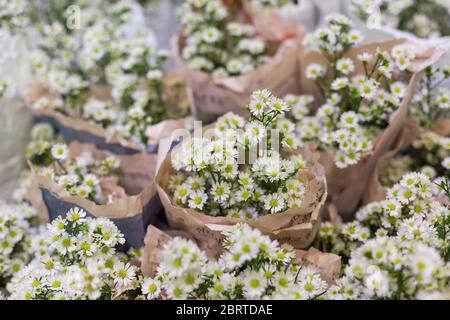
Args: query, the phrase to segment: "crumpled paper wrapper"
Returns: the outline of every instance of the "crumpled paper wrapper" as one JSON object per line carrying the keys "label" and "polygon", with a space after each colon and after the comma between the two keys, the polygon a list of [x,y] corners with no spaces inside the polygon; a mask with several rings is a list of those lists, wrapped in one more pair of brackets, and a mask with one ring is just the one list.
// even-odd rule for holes
{"label": "crumpled paper wrapper", "polygon": [[[344,220],[350,220],[354,217],[355,211],[362,200],[365,191],[380,159],[389,151],[398,152],[401,148],[396,147],[397,138],[403,129],[407,119],[409,106],[415,89],[423,75],[425,69],[434,63],[440,58],[442,51],[436,49],[420,47],[412,43],[407,42],[417,48],[417,56],[410,68],[412,75],[409,81],[406,94],[399,107],[392,115],[389,126],[379,133],[373,142],[374,150],[372,154],[361,161],[357,164],[341,170],[335,166],[332,154],[325,152],[321,153],[320,162],[325,168],[331,201],[335,204],[339,213],[343,215]],[[306,78],[306,67],[312,63],[317,63],[329,67],[328,61],[318,50],[304,49],[300,59],[300,79],[302,94],[309,94],[315,97],[315,107],[319,107],[323,99],[317,86],[313,80]],[[345,56],[355,61],[355,75],[364,73],[362,64],[356,59],[358,54],[365,52],[375,53],[377,49],[388,52],[396,45],[407,43],[403,38],[384,42],[377,42],[353,48]]]}
{"label": "crumpled paper wrapper", "polygon": [[432,129],[435,132],[441,135],[446,137],[450,136],[450,119],[442,119],[436,123]]}
{"label": "crumpled paper wrapper", "polygon": [[[59,216],[64,216],[70,208],[79,207],[83,209],[92,217],[105,217],[112,220],[125,236],[126,242],[122,249],[126,250],[131,247],[142,247],[147,226],[152,223],[157,225],[162,209],[153,180],[155,173],[156,155],[150,154],[136,154],[132,155],[114,155],[121,161],[120,186],[109,179],[102,182],[104,187],[115,194],[109,198],[107,203],[100,205],[79,196],[72,195],[64,188],[46,177],[42,176],[31,166],[32,174],[32,184],[29,190],[28,199],[37,210],[40,217],[47,217],[50,222]],[[93,145],[83,144],[75,142],[69,146],[71,155],[79,155],[85,152],[90,152],[95,159],[103,159],[112,154],[98,149]]]}
{"label": "crumpled paper wrapper", "polygon": [[[120,155],[130,155],[142,152],[142,148],[134,142],[128,140],[118,132],[105,130],[101,125],[81,118],[69,116],[49,109],[37,110],[32,108],[33,103],[40,97],[45,96],[50,99],[59,97],[38,83],[31,86],[26,97],[27,105],[34,115],[38,120],[49,123],[61,133],[67,143],[78,141],[83,143],[94,144],[99,148]],[[173,130],[186,128],[188,119],[186,118],[165,120],[148,128],[146,134],[151,138],[147,147],[146,153],[157,153],[159,140],[169,136]],[[178,71],[174,71],[165,76],[163,83],[165,87],[165,95],[168,96],[168,101],[175,101],[174,103],[180,104],[187,100],[187,93],[184,81]],[[107,86],[98,86],[90,89],[87,95],[88,98],[92,97],[102,101],[112,101],[111,92],[111,87]],[[174,90],[170,90],[170,86],[175,83],[180,83],[182,87],[179,92],[183,93],[179,96],[174,95]]]}
{"label": "crumpled paper wrapper", "polygon": [[[143,253],[141,268],[142,271],[145,276],[154,277],[156,273],[157,269],[163,258],[162,254],[164,246],[167,243],[177,236],[186,238],[195,241],[195,238],[192,234],[181,231],[170,231],[164,232],[153,226],[148,226],[147,233],[145,239],[145,245]],[[339,276],[341,271],[341,258],[336,255],[328,253],[324,253],[314,248],[310,248],[307,250],[295,250],[296,255],[295,262],[299,265],[310,265],[316,268],[324,280],[331,286]],[[211,255],[211,252],[206,252],[209,257],[217,257],[221,252],[217,252],[215,255]]]}
{"label": "crumpled paper wrapper", "polygon": [[[255,26],[258,33],[271,39],[283,35],[284,37],[273,42],[278,47],[275,54],[270,58],[268,62],[256,69],[243,75],[221,79],[216,79],[210,74],[192,69],[184,63],[180,54],[182,46],[182,39],[177,36],[172,39],[172,47],[175,61],[184,73],[189,86],[189,97],[191,102],[192,114],[198,119],[208,123],[212,122],[222,115],[230,111],[244,116],[248,114],[245,107],[252,93],[256,90],[265,88],[270,90],[274,95],[279,96],[297,92],[299,87],[298,74],[298,57],[304,32],[301,26],[297,24],[295,32],[291,27],[286,31],[281,17],[268,16],[269,26],[265,16],[260,18]],[[272,35],[268,34],[270,30],[281,30],[279,34]]]}
{"label": "crumpled paper wrapper", "polygon": [[[308,164],[308,170],[303,171],[302,175],[306,182],[306,196],[299,207],[289,209],[281,213],[265,215],[255,220],[246,220],[224,217],[213,217],[189,208],[184,208],[173,204],[168,187],[169,179],[175,172],[171,163],[171,153],[159,154],[158,169],[155,181],[159,196],[163,205],[171,228],[188,232],[192,234],[203,250],[214,255],[222,250],[221,245],[223,238],[221,231],[228,226],[244,222],[281,243],[287,243],[298,249],[308,248],[316,236],[320,227],[320,210],[327,197],[327,186],[324,176],[323,168],[318,162],[318,154],[309,148],[296,151],[300,152]],[[166,147],[162,144],[167,144],[169,140],[161,140],[161,150],[168,152],[172,149],[173,145]],[[172,152],[177,149],[179,145],[173,148]],[[198,137],[197,131],[193,135]],[[202,129],[208,130],[208,127]]]}

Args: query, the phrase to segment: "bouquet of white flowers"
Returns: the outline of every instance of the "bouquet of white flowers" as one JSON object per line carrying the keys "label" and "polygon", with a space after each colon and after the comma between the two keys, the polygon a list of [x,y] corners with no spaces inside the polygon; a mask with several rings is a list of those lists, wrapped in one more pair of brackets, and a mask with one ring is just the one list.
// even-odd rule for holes
{"label": "bouquet of white flowers", "polygon": [[144,250],[142,270],[145,276],[141,292],[149,299],[276,299],[320,299],[326,291],[327,287],[334,282],[340,271],[340,258],[332,254],[324,254],[314,249],[306,251],[293,250],[287,246],[281,246],[277,241],[273,241],[258,230],[252,228],[245,224],[238,224],[223,231],[224,238],[223,243],[224,251],[216,258],[209,258],[193,241],[180,237],[173,238],[154,228],[149,229],[146,240],[146,246]]}
{"label": "bouquet of white flowers", "polygon": [[[297,59],[302,32],[302,28],[298,25],[281,39],[266,39],[258,26],[247,22],[241,3],[228,4],[221,0],[199,2],[190,0],[185,2],[181,12],[181,20],[182,26],[180,34],[173,42],[175,53],[188,81],[194,114],[203,120],[210,121],[229,111],[242,115],[246,112],[243,107],[250,93],[264,86],[279,96],[298,89],[298,71]],[[281,17],[270,22],[272,26],[280,22]]]}
{"label": "bouquet of white flowers", "polygon": [[165,121],[163,120],[186,116],[187,109],[184,82],[175,72],[164,76],[163,67],[167,57],[167,51],[158,50],[151,30],[134,26],[134,12],[136,4],[132,1],[124,1],[112,6],[84,12],[87,20],[81,29],[68,29],[58,21],[44,27],[44,34],[40,49],[33,54],[34,71],[37,84],[29,93],[28,102],[34,114],[40,118],[51,121],[61,132],[67,141],[77,140],[88,143],[95,143],[98,147],[118,153],[132,154],[143,150],[154,152],[163,133],[186,125],[184,121]]}
{"label": "bouquet of white flowers", "polygon": [[351,21],[343,15],[328,15],[324,26],[305,38],[305,43],[318,49],[305,49],[300,60],[302,93],[306,95],[292,101],[295,105],[293,115],[297,122],[297,133],[302,142],[313,141],[322,152],[320,162],[324,165],[333,200],[341,214],[351,214],[359,203],[377,162],[388,151],[395,150],[396,139],[403,129],[414,91],[426,67],[437,60],[442,52],[424,48],[420,49],[414,44],[399,40],[356,46],[362,39],[360,32],[352,27]]}
{"label": "bouquet of white flowers", "polygon": [[355,221],[343,224],[326,222],[322,224],[321,231],[322,248],[326,251],[330,251],[341,256],[346,263],[353,250],[369,239],[378,236],[395,236],[402,239],[422,241],[438,250],[447,261],[450,256],[450,244],[447,234],[449,227],[449,208],[436,197],[442,192],[436,183],[432,182],[425,174],[408,172],[398,182],[388,189],[386,197],[379,201],[372,202],[357,211]]}
{"label": "bouquet of white flowers", "polygon": [[156,160],[154,155],[138,154],[127,156],[114,155],[100,150],[91,145],[72,143],[69,148],[64,144],[57,143],[52,146],[45,165],[41,167],[32,167],[33,177],[33,183],[28,189],[27,199],[32,202],[34,207],[44,211],[41,215],[47,216],[52,221],[74,206],[80,207],[93,217],[107,217],[114,221],[125,236],[126,241],[125,248],[142,246],[146,227],[151,223],[156,223],[161,209],[161,205],[157,197],[153,180]]}
{"label": "bouquet of white flowers", "polygon": [[229,113],[218,119],[216,123],[206,128],[203,136],[198,132],[194,132],[193,136],[174,148],[170,154],[164,159],[156,177],[157,188],[171,225],[176,228],[189,231],[212,250],[219,249],[221,237],[219,230],[227,225],[245,221],[250,225],[258,228],[275,239],[292,244],[295,248],[303,248],[309,246],[313,240],[320,220],[319,211],[326,197],[326,187],[321,166],[316,163],[318,157],[308,149],[298,150],[293,134],[294,124],[283,117],[288,108],[284,101],[274,96],[267,89],[254,92],[247,107],[252,117],[247,121],[237,115]]}
{"label": "bouquet of white flowers", "polygon": [[34,258],[27,266],[15,273],[7,288],[10,293],[9,299],[30,300],[53,300],[86,299],[92,300],[103,299],[116,299],[130,291],[139,289],[139,271],[137,267],[130,264],[127,256],[116,252],[115,246],[125,243],[125,239],[116,226],[106,218],[99,218],[95,219],[86,217],[86,212],[75,207],[66,212],[67,219],[59,218],[49,224],[46,231],[40,235],[34,237],[32,243]]}
{"label": "bouquet of white flowers", "polygon": [[[450,223],[450,211],[448,206],[432,197],[437,188],[423,173],[406,173],[398,183],[388,190],[386,199],[369,204],[358,211],[354,222],[339,225],[328,223],[322,225],[321,234],[322,247],[341,256],[346,267],[342,278],[328,292],[329,298],[346,299],[415,299],[433,295],[439,296],[448,294],[448,286],[450,282],[449,264],[450,246],[448,235]],[[447,197],[450,195],[447,182]]]}
{"label": "bouquet of white flowers", "polygon": [[25,204],[8,204],[0,201],[0,284],[0,290],[4,288],[6,284],[14,274],[21,270],[30,258],[30,243],[33,233],[33,229],[36,225],[35,221],[36,215],[35,210],[31,207]]}

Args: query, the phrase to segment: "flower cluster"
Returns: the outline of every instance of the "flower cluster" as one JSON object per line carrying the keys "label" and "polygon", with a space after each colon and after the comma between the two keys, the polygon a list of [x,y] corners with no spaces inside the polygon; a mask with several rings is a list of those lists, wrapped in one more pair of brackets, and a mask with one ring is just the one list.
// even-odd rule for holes
{"label": "flower cluster", "polygon": [[267,60],[265,41],[258,37],[254,26],[238,22],[232,15],[225,4],[220,0],[203,1],[187,0],[181,8],[181,19],[184,45],[181,53],[183,58],[191,68],[207,72],[218,78],[223,78],[231,76],[236,76],[250,72],[262,64]]}
{"label": "flower cluster", "polygon": [[13,275],[21,270],[28,261],[30,257],[30,241],[35,223],[35,210],[31,207],[25,204],[8,204],[0,201],[0,288],[4,288],[6,283]]}
{"label": "flower cluster", "polygon": [[437,250],[446,262],[450,257],[450,240],[448,236],[450,229],[450,211],[448,207],[433,198],[437,188],[426,175],[419,173],[409,173],[404,175],[400,181],[387,191],[387,196],[385,200],[371,203],[360,209],[356,215],[356,221],[342,225],[334,225],[328,222],[321,226],[321,237],[323,246],[328,250],[343,256],[344,260],[348,259],[356,248],[365,243],[368,238],[390,236],[404,242],[421,242]]}
{"label": "flower cluster", "polygon": [[297,121],[296,132],[298,139],[302,142],[312,141],[318,144],[319,150],[331,150],[334,154],[336,167],[343,168],[355,164],[365,156],[370,154],[373,150],[371,135],[359,123],[359,115],[353,111],[348,111],[339,115],[339,110],[337,106],[326,104],[319,109],[316,115],[313,116],[307,115],[313,108],[314,97],[309,95],[303,96],[297,96],[289,95],[285,97],[286,102],[292,107],[292,116]]}
{"label": "flower cluster", "polygon": [[[70,116],[82,118],[102,126],[109,131],[118,131],[126,138],[145,148],[149,138],[146,133],[146,129],[172,115],[167,109],[169,99],[164,92],[163,75],[163,66],[168,56],[166,50],[158,50],[151,30],[147,30],[133,24],[133,16],[136,4],[132,1],[121,1],[111,6],[98,9],[86,8],[87,25],[82,32],[78,30],[67,30],[62,23],[55,21],[43,28],[43,40],[38,51],[34,52],[32,57],[33,69],[37,80],[58,96],[53,98],[43,97],[34,102],[33,109],[50,109]],[[181,90],[174,87],[173,90]]]}
{"label": "flower cluster", "polygon": [[[48,178],[54,181],[72,194],[100,203],[106,203],[109,196],[121,197],[126,193],[118,184],[118,178],[117,176],[120,172],[120,160],[112,156],[108,156],[102,160],[95,159],[90,152],[84,152],[76,156],[70,155],[69,148],[64,144],[55,144],[50,148],[51,158],[51,165],[39,169],[39,174]],[[105,187],[110,192],[114,194],[107,194],[103,192]]]}
{"label": "flower cluster", "polygon": [[321,229],[321,236],[323,248],[342,255],[346,267],[343,276],[327,293],[327,297],[333,299],[415,299],[447,294],[450,281],[450,243],[449,239],[450,213],[449,207],[432,198],[434,185],[425,175],[418,173],[408,173],[398,183],[388,190],[386,200],[371,203],[357,212],[357,220],[342,225],[324,224]]}
{"label": "flower cluster", "polygon": [[437,250],[421,242],[412,242],[393,237],[386,237],[380,236],[370,240],[352,252],[350,261],[344,272],[344,276],[338,280],[336,285],[328,289],[327,298],[336,299],[416,299],[427,294],[447,292],[450,281],[450,264],[442,259]]}
{"label": "flower cluster", "polygon": [[259,230],[253,229],[244,224],[239,224],[224,231],[225,238],[224,243],[225,250],[217,260],[209,259],[192,241],[179,238],[175,238],[165,245],[162,255],[163,259],[154,278],[146,278],[143,283],[142,292],[150,299],[156,299],[164,297],[171,299],[219,299],[223,300],[240,299],[317,299],[325,293],[327,285],[313,267],[300,265],[295,262],[295,253],[287,248],[283,248],[275,241],[271,241],[267,236],[263,236]]}
{"label": "flower cluster", "polygon": [[47,226],[47,231],[35,238],[32,245],[34,247],[35,257],[27,266],[15,274],[7,288],[10,293],[10,299],[35,299],[39,300],[46,299],[60,300],[75,299],[111,299],[129,290],[135,289],[139,283],[139,276],[137,268],[128,263],[126,256],[122,256],[115,252],[115,246],[124,243],[124,238],[115,225],[106,218],[88,218],[83,210],[76,208],[71,208],[64,219],[60,217]]}
{"label": "flower cluster", "polygon": [[281,116],[289,109],[282,99],[276,98],[267,90],[253,92],[248,108],[251,114],[250,120],[246,121],[239,116],[229,113],[219,118],[213,130],[214,137],[195,138],[186,141],[171,154],[172,167],[178,172],[170,178],[170,189],[174,202],[178,205],[195,209],[214,216],[225,216],[246,219],[255,219],[261,215],[282,212],[289,208],[298,206],[302,203],[307,187],[303,173],[307,165],[301,154],[294,152],[288,156],[283,156],[283,151],[293,150],[296,144],[293,136],[294,124]]}
{"label": "flower cluster", "polygon": [[450,1],[446,0],[403,0],[399,1],[379,0],[352,0],[352,8],[363,20],[370,19],[370,17],[376,14],[377,23],[380,25],[388,25],[394,28],[412,33],[421,38],[433,38],[450,35],[450,27],[447,20],[450,19]]}
{"label": "flower cluster", "polygon": [[24,0],[0,0],[0,33],[4,29],[11,31],[25,27],[28,23],[28,19],[27,15],[26,10],[28,3]]}
{"label": "flower cluster", "polygon": [[[392,113],[397,109],[406,93],[407,86],[404,81],[408,78],[408,68],[415,56],[413,47],[406,45],[396,45],[389,53],[378,50],[374,53],[365,52],[358,55],[358,62],[344,55],[355,45],[361,41],[361,34],[352,28],[352,23],[343,15],[331,15],[326,18],[326,25],[304,39],[308,45],[318,48],[330,63],[330,68],[317,63],[310,64],[305,69],[306,77],[315,81],[325,101],[313,116],[305,116],[313,103],[313,98],[308,96],[290,100],[298,106],[294,107],[294,116],[299,123],[297,131],[302,141],[314,140],[321,149],[329,151],[334,154],[336,167],[343,168],[353,165],[372,152],[372,140],[379,130],[385,128],[389,123]],[[358,69],[365,70],[360,74],[356,73]]]}

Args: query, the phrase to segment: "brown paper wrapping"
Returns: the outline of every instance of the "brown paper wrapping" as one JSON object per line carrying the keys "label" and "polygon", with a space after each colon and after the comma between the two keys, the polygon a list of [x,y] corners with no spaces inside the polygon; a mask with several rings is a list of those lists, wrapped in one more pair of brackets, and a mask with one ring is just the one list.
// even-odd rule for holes
{"label": "brown paper wrapping", "polygon": [[435,132],[442,136],[446,137],[450,136],[450,119],[443,119],[439,121],[438,121],[432,129]]}
{"label": "brown paper wrapping", "polygon": [[[193,236],[187,232],[173,231],[163,232],[155,227],[153,226],[149,226],[146,233],[141,269],[145,276],[154,277],[156,274],[157,268],[162,261],[162,252],[164,245],[173,239],[173,237],[180,236],[195,241]],[[299,265],[310,265],[316,268],[320,273],[322,278],[330,285],[339,277],[341,269],[341,260],[339,256],[328,253],[323,253],[315,248],[311,248],[307,250],[295,250],[296,255],[295,262]],[[209,257],[216,257],[220,252],[217,254]]]}
{"label": "brown paper wrapping", "polygon": [[[189,86],[189,95],[193,116],[207,123],[214,121],[220,116],[230,111],[244,116],[248,114],[245,108],[252,93],[256,90],[265,88],[270,90],[275,96],[283,96],[289,93],[298,92],[299,85],[298,76],[298,57],[301,47],[300,43],[303,37],[303,29],[298,26],[295,33],[280,39],[277,51],[269,61],[255,70],[243,75],[221,79],[216,79],[210,74],[192,69],[183,62],[180,55],[181,39],[176,36],[172,41],[172,45],[176,62],[183,71]],[[270,17],[276,20],[271,21],[269,29],[265,21],[256,26],[258,32],[262,31],[261,35],[265,36],[268,30],[282,22],[280,18]]]}
{"label": "brown paper wrapping", "polygon": [[[91,135],[94,138],[81,138],[81,135],[74,134],[70,140],[78,141],[78,139],[85,140],[79,142],[88,143],[94,143],[100,148],[103,147],[94,140],[99,139],[109,145],[118,145],[118,148],[103,148],[116,153],[130,154],[141,152],[142,148],[138,145],[128,140],[116,131],[108,132],[99,124],[78,117],[70,116],[48,109],[36,110],[31,107],[36,100],[43,96],[50,98],[57,98],[58,96],[48,90],[40,84],[34,84],[29,90],[26,99],[27,105],[35,116],[44,119],[50,119],[53,124],[60,128],[69,128],[69,130]],[[181,104],[187,100],[187,89],[179,71],[173,71],[165,76],[163,80],[165,87],[165,94],[171,103]],[[161,139],[169,136],[175,129],[182,129],[186,127],[186,118],[176,119],[165,120],[148,128],[147,133],[149,137],[149,145],[157,145]],[[92,97],[104,101],[112,101],[110,86],[96,86],[89,90],[86,97]],[[179,96],[174,95],[170,87],[176,83],[180,83],[181,87]],[[114,151],[122,148],[127,151],[115,152]]]}
{"label": "brown paper wrapping", "polygon": [[316,268],[319,272],[322,278],[322,279],[326,281],[328,285],[332,285],[340,275],[341,271],[341,260],[340,256],[334,254],[328,253],[324,253],[320,251],[313,247],[310,247],[307,251],[303,250],[296,250],[296,263],[300,265],[310,265]]}
{"label": "brown paper wrapping", "polygon": [[[155,181],[158,192],[171,228],[188,232],[194,236],[200,247],[211,255],[215,255],[222,250],[221,245],[223,238],[221,231],[228,226],[244,222],[281,243],[286,243],[291,245],[295,248],[301,249],[309,247],[317,234],[320,224],[320,210],[327,198],[327,187],[322,166],[317,162],[318,154],[314,152],[309,147],[298,151],[308,163],[308,170],[302,173],[307,185],[306,190],[306,196],[300,207],[289,209],[281,213],[265,215],[255,220],[250,221],[225,217],[213,217],[192,209],[178,206],[172,203],[168,188],[169,179],[175,172],[171,165],[171,153],[159,155],[162,161],[158,163],[158,169]],[[164,148],[162,139],[161,150],[169,150]]]}
{"label": "brown paper wrapping", "polygon": [[[325,168],[331,199],[340,214],[342,214],[345,220],[350,220],[354,217],[355,211],[363,199],[367,188],[373,176],[379,161],[383,160],[384,155],[389,152],[388,157],[402,149],[398,136],[402,131],[406,121],[409,107],[415,88],[422,77],[424,69],[438,60],[443,52],[436,49],[420,48],[416,46],[418,55],[410,68],[412,75],[407,87],[407,92],[399,107],[395,112],[388,127],[378,134],[374,142],[374,150],[372,154],[355,165],[341,170],[335,166],[332,155],[326,152],[321,153],[320,162]],[[318,107],[324,101],[314,80],[306,78],[305,69],[312,63],[317,63],[329,67],[327,59],[317,50],[305,49],[301,55],[300,64],[300,79],[302,94],[310,94],[316,97],[314,106]],[[377,49],[388,52],[396,45],[406,43],[403,39],[382,42],[378,42],[356,47],[349,51],[345,56],[355,61],[355,74],[364,74],[362,63],[358,63],[357,55],[364,52],[375,53]],[[379,190],[373,190],[369,192],[377,192],[377,198]],[[371,197],[367,195],[367,199]]]}
{"label": "brown paper wrapping", "polygon": [[[111,219],[118,219],[127,218],[143,212],[143,209],[156,194],[156,189],[153,180],[155,172],[156,155],[146,154],[136,154],[127,156],[113,155],[121,161],[121,172],[120,176],[121,184],[127,193],[126,197],[113,199],[106,204],[100,205],[82,197],[72,195],[62,187],[50,179],[39,175],[32,166],[33,182],[30,190],[33,190],[32,199],[32,203],[37,205],[40,211],[46,210],[38,214],[49,216],[48,209],[44,203],[41,195],[36,191],[44,189],[49,191],[60,200],[73,204],[84,209],[96,217],[105,217]],[[104,159],[109,153],[97,149],[92,145],[83,144],[75,142],[69,145],[71,155],[79,155],[85,152],[91,152],[95,159]]]}

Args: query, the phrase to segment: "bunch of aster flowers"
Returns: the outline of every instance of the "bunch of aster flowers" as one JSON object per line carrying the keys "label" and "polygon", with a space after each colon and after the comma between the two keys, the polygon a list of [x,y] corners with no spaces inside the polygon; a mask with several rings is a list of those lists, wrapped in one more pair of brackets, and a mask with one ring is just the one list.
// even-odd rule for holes
{"label": "bunch of aster flowers", "polygon": [[447,22],[450,17],[450,1],[446,0],[413,0],[399,1],[377,0],[352,0],[352,8],[362,20],[376,19],[376,23],[380,25],[387,25],[396,29],[409,32],[421,38],[436,38],[450,35],[450,27]]}
{"label": "bunch of aster flowers", "polygon": [[[394,46],[389,53],[378,50],[374,53],[364,52],[358,55],[357,62],[345,54],[363,39],[360,33],[352,28],[352,24],[344,15],[331,15],[326,18],[325,26],[319,29],[305,39],[306,43],[320,50],[329,63],[329,67],[318,63],[313,63],[305,67],[305,76],[315,81],[324,102],[314,115],[309,115],[307,111],[313,109],[314,96],[288,97],[293,110],[293,116],[298,122],[297,130],[299,137],[302,141],[315,141],[320,149],[333,154],[335,163],[338,168],[344,168],[356,164],[373,151],[372,140],[380,131],[388,126],[392,114],[397,109],[405,95],[407,86],[406,82],[410,75],[408,68],[415,56],[414,48],[406,44]],[[354,74],[359,67],[357,64],[361,64],[362,74]]]}
{"label": "bunch of aster flowers", "polygon": [[0,202],[0,288],[5,288],[6,284],[14,274],[20,271],[29,261],[31,252],[30,247],[30,242],[37,225],[35,210],[27,204],[15,204]]}
{"label": "bunch of aster flowers", "polygon": [[187,0],[181,8],[182,33],[184,45],[181,53],[182,57],[191,68],[213,74],[214,77],[223,78],[245,74],[255,69],[264,63],[268,59],[266,44],[264,40],[257,36],[254,26],[239,22],[238,17],[226,6],[222,0],[201,1]]}
{"label": "bunch of aster flowers", "polygon": [[450,258],[450,241],[449,237],[450,227],[450,208],[434,197],[441,192],[438,186],[422,173],[406,173],[400,181],[387,191],[387,196],[385,200],[370,203],[362,208],[356,213],[356,221],[340,225],[328,222],[323,224],[320,231],[323,250],[342,255],[344,261],[348,261],[355,249],[367,242],[367,240],[376,237],[392,237],[401,241],[412,242],[420,242],[433,248],[447,262]]}
{"label": "bunch of aster flowers", "polygon": [[424,298],[429,297],[443,297],[448,294],[448,287],[450,283],[450,264],[440,256],[438,250],[420,241],[398,238],[400,237],[378,236],[368,241],[352,252],[350,261],[344,272],[343,277],[338,280],[335,286],[330,287],[326,298],[335,299],[392,299],[396,300]]}
{"label": "bunch of aster flowers", "polygon": [[[39,168],[38,174],[52,180],[66,190],[72,195],[76,195],[90,200],[100,204],[108,202],[108,194],[104,194],[102,189],[106,183],[115,185],[117,190],[124,193],[123,189],[118,186],[118,175],[120,172],[120,160],[112,156],[109,156],[102,160],[95,159],[92,153],[86,151],[76,156],[70,154],[68,147],[64,144],[59,143],[52,146],[51,151],[52,162],[48,166]],[[121,196],[120,193],[115,196]]]}
{"label": "bunch of aster flowers", "polygon": [[[44,85],[51,92],[33,101],[32,107],[36,112],[48,110],[58,112],[71,117],[80,118],[102,127],[108,132],[118,132],[129,141],[144,149],[149,139],[146,131],[149,126],[156,124],[167,118],[176,116],[166,107],[170,100],[165,93],[163,81],[163,66],[169,54],[165,51],[157,49],[151,30],[133,30],[133,1],[118,2],[110,7],[100,9],[87,17],[88,22],[82,33],[78,30],[69,30],[57,21],[45,26],[43,40],[38,51],[34,52],[32,59],[34,72],[38,82]],[[180,90],[174,86],[173,90]]]}
{"label": "bunch of aster flowers", "polygon": [[305,195],[306,183],[302,174],[307,168],[306,162],[301,154],[295,152],[296,145],[293,132],[295,127],[293,123],[282,116],[289,109],[284,101],[274,96],[267,90],[253,92],[248,108],[252,116],[248,121],[230,112],[218,119],[213,128],[214,137],[194,137],[186,141],[178,148],[172,152],[171,160],[173,168],[178,172],[170,178],[169,187],[173,201],[177,205],[194,209],[213,216],[224,216],[247,219],[255,219],[263,215],[278,213],[293,207],[300,206]]}
{"label": "bunch of aster flowers", "polygon": [[449,240],[450,212],[449,207],[432,197],[436,186],[422,173],[409,173],[404,176],[399,183],[389,189],[386,200],[371,203],[358,211],[356,221],[342,225],[324,224],[321,231],[322,245],[328,250],[341,254],[346,267],[343,276],[327,291],[327,299],[414,299],[432,297],[445,297],[448,293],[448,288],[450,281],[450,244]]}
{"label": "bunch of aster flowers", "polygon": [[73,208],[68,211],[65,219],[59,217],[48,225],[46,232],[36,237],[32,243],[36,257],[24,268],[15,274],[7,288],[10,293],[9,299],[32,300],[62,300],[85,299],[91,300],[116,298],[138,287],[139,281],[139,270],[134,266],[130,265],[126,256],[115,253],[115,247],[125,241],[121,233],[113,223],[105,218],[89,218],[84,211],[78,208]]}
{"label": "bunch of aster flowers", "polygon": [[241,299],[318,299],[326,292],[327,284],[312,266],[300,265],[295,262],[295,252],[288,248],[280,247],[279,243],[244,224],[238,224],[224,231],[225,239],[223,243],[224,251],[217,260],[209,259],[197,246],[194,242],[181,238],[175,238],[165,245],[162,252],[162,260],[153,278],[145,278],[142,285],[142,292],[149,299],[223,299],[228,300]]}

